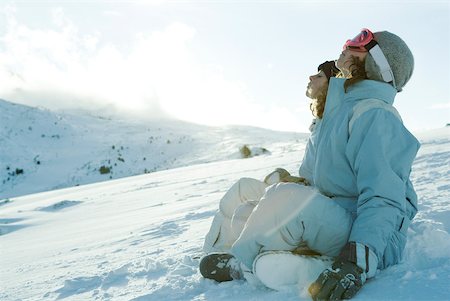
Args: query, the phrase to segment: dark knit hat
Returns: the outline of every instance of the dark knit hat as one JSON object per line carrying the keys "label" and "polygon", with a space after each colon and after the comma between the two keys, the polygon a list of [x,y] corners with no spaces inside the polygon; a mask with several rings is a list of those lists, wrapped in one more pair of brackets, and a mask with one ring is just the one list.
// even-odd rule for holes
{"label": "dark knit hat", "polygon": [[[412,75],[414,67],[414,59],[410,50],[404,41],[398,36],[387,31],[374,32],[374,39],[378,44],[387,60],[390,67],[393,73],[395,83],[392,83],[399,93],[402,89],[406,84]],[[366,56],[365,64],[366,74],[368,79],[383,81],[379,66],[376,63],[370,53]]]}
{"label": "dark knit hat", "polygon": [[325,61],[325,62],[321,64],[318,67],[318,72],[323,71],[329,81],[330,77],[334,77],[340,72],[335,65],[335,62],[333,61]]}

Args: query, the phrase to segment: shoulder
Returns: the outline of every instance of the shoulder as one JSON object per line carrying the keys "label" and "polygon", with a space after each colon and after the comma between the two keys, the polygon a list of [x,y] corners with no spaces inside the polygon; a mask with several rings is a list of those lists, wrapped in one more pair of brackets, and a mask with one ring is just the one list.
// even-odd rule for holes
{"label": "shoulder", "polygon": [[366,113],[370,111],[375,112],[374,110],[380,110],[384,113],[394,116],[394,120],[402,123],[401,117],[398,111],[391,105],[382,100],[374,98],[368,98],[370,99],[365,99],[355,102],[352,108],[351,115],[349,122],[349,132],[351,132],[356,121],[362,117]]}

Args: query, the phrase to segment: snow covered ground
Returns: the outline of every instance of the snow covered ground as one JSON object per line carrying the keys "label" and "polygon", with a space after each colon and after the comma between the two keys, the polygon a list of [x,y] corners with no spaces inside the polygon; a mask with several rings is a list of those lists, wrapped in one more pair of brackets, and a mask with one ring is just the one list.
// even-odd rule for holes
{"label": "snow covered ground", "polygon": [[190,165],[236,158],[240,158],[239,148],[246,144],[255,152],[261,152],[262,148],[267,148],[269,152],[276,152],[293,146],[292,141],[304,142],[308,135],[299,133],[276,132],[250,127],[210,127],[166,119],[156,120],[146,120],[127,117],[107,116],[95,116],[90,112],[57,112],[11,103],[0,99],[0,199],[10,197],[120,178]]}
{"label": "snow covered ground", "polygon": [[[223,193],[240,177],[262,178],[276,167],[283,167],[295,174],[305,147],[305,139],[258,129],[257,143],[267,142],[263,145],[272,153],[247,159],[228,157],[236,145],[252,135],[251,129],[231,128],[215,134],[204,132],[201,147],[209,146],[208,151],[212,151],[217,138],[223,149],[227,140],[230,144],[228,149],[220,153],[222,161],[213,162],[212,158],[200,153],[188,153],[185,166],[146,174],[28,195],[0,199],[0,300],[241,300],[310,300],[299,288],[278,292],[241,281],[236,281],[219,284],[201,277],[197,269],[204,239]],[[420,199],[419,214],[411,225],[404,262],[381,272],[366,284],[354,300],[450,300],[450,127],[417,134],[423,145],[414,164],[412,178]]]}

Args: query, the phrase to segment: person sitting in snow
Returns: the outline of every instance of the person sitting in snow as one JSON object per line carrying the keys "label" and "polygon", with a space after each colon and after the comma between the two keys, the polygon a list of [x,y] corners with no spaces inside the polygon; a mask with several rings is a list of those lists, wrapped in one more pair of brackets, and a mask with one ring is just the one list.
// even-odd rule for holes
{"label": "person sitting in snow", "polygon": [[[226,252],[230,251],[232,245],[240,235],[249,216],[264,194],[267,187],[280,182],[289,182],[310,185],[309,181],[304,177],[299,177],[293,176],[286,170],[282,168],[278,168],[265,177],[264,181],[251,178],[241,178],[227,191],[220,201],[219,210],[214,218],[210,229],[205,239],[203,249],[206,253],[217,252]],[[310,81],[307,87],[306,96],[311,99],[310,108],[314,117],[313,121],[310,127],[311,134],[308,141],[308,145],[303,162],[311,162],[305,159],[311,155],[314,145],[315,131],[319,126],[324,110],[328,87],[329,77],[335,77],[340,71],[335,66],[335,61],[326,61],[318,66],[317,73],[309,77]],[[310,167],[305,165],[301,167],[300,174],[304,173],[308,178],[311,173]]]}
{"label": "person sitting in snow", "polygon": [[347,41],[336,65],[345,77],[330,79],[323,116],[313,132],[316,136],[308,146],[300,170],[312,187],[289,183],[279,183],[268,188],[246,222],[242,231],[227,253],[211,254],[204,256],[200,263],[200,271],[204,277],[222,281],[238,278],[251,269],[254,260],[259,253],[271,250],[293,250],[304,244],[314,252],[333,257],[334,261],[331,268],[324,270],[310,286],[309,291],[314,300],[330,299],[335,300],[352,298],[361,288],[368,278],[373,277],[376,271],[398,263],[405,247],[407,230],[417,211],[417,196],[410,180],[411,167],[420,145],[416,138],[405,128],[398,113],[392,105],[396,94],[401,91],[411,77],[414,66],[413,55],[404,41],[395,34],[385,31],[372,33],[369,29],[364,29],[355,38]]}

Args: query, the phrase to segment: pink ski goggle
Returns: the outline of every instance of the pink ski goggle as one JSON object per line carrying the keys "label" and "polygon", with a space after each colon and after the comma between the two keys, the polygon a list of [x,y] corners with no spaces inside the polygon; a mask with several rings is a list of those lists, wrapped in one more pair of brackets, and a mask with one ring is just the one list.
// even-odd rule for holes
{"label": "pink ski goggle", "polygon": [[343,50],[348,49],[353,50],[351,51],[365,52],[369,51],[372,48],[377,44],[375,40],[374,41],[374,36],[373,34],[369,29],[363,28],[359,34],[355,37],[352,39],[347,40],[343,47]]}
{"label": "pink ski goggle", "polygon": [[378,66],[381,74],[384,81],[388,83],[392,83],[395,88],[396,86],[394,75],[392,70],[388,62],[386,57],[378,44],[374,39],[374,35],[369,29],[363,28],[359,34],[351,40],[347,40],[343,47],[343,51],[347,49],[352,51],[363,52],[369,52]]}

